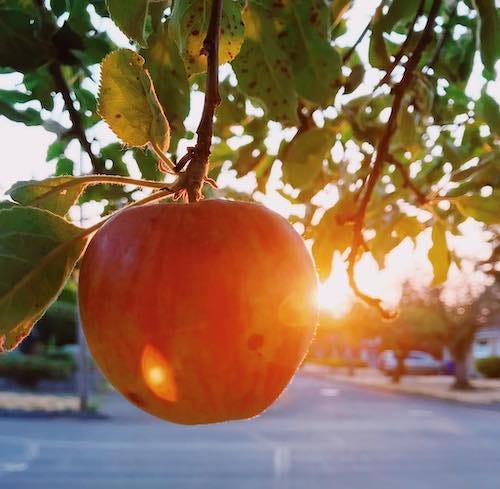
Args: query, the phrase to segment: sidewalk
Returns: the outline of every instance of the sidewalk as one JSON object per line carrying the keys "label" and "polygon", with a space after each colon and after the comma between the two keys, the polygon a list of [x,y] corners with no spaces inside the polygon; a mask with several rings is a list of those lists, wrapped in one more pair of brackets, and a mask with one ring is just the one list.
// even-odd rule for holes
{"label": "sidewalk", "polygon": [[335,380],[362,386],[401,393],[422,395],[440,399],[470,404],[485,405],[500,404],[500,379],[475,379],[470,382],[476,389],[472,391],[455,391],[450,389],[454,379],[450,376],[439,375],[425,376],[404,376],[398,385],[391,383],[390,379],[375,369],[367,368],[357,369],[354,376],[348,376],[344,368],[331,368],[318,365],[309,364],[304,368],[309,372],[330,376]]}
{"label": "sidewalk", "polygon": [[0,392],[0,412],[4,411],[11,412],[44,413],[53,413],[78,412],[79,408],[79,400],[77,396],[69,395],[62,395],[38,393],[10,392]]}

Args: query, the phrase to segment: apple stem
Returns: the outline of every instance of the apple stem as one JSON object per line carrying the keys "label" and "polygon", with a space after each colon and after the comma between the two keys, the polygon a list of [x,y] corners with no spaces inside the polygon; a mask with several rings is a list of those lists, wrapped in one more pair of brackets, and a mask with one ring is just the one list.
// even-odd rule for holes
{"label": "apple stem", "polygon": [[219,44],[222,9],[222,0],[213,0],[210,19],[206,37],[203,44],[202,52],[207,58],[207,77],[205,97],[203,111],[197,131],[197,141],[195,146],[189,149],[187,154],[181,158],[175,168],[176,173],[186,169],[181,180],[189,202],[198,202],[202,197],[202,186],[208,181],[209,156],[210,158],[213,132],[213,123],[215,111],[220,102],[219,85]]}

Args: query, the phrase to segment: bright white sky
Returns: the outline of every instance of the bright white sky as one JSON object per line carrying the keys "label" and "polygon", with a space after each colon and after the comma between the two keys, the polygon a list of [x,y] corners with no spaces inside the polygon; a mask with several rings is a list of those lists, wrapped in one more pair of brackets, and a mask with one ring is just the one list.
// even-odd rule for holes
{"label": "bright white sky", "polygon": [[[10,121],[0,115],[0,197],[15,181],[45,178],[53,173],[55,164],[45,162],[46,149],[56,136],[40,127],[28,127]],[[363,259],[359,267],[359,280],[361,287],[369,293],[382,296],[389,304],[398,301],[400,284],[408,276],[418,277],[423,282],[429,281],[432,274],[426,256],[430,241],[428,232],[419,237],[416,251],[409,242],[404,242],[389,257],[386,269],[381,272],[372,260]],[[346,308],[350,295],[343,264],[337,256],[333,275],[321,290],[320,299],[323,304],[335,310]],[[348,33],[338,40],[340,45],[351,45],[369,21],[378,2],[371,0],[357,0],[349,14],[348,23]],[[454,239],[454,245],[460,248],[462,252],[472,256],[487,258],[489,248],[484,244],[479,225],[468,221],[464,227],[465,238]],[[272,173],[266,195],[261,195],[261,200],[268,206],[286,216],[292,212],[293,206],[275,191],[279,186],[280,168],[275,168]],[[219,186],[229,185],[236,189],[247,190],[254,178],[251,174],[239,180],[235,178],[234,172],[227,172],[219,178]],[[482,69],[480,61],[476,59],[474,73],[467,89],[467,94],[477,99],[484,82],[480,74]],[[203,101],[201,94],[193,94],[192,110],[187,123],[188,128],[194,130],[197,124]],[[128,42],[111,21],[104,19],[100,28],[108,30],[115,42],[128,47]],[[98,139],[105,144],[117,140],[104,123],[99,123],[94,130]],[[21,75],[0,75],[0,89],[14,89],[22,80]],[[367,73],[364,85],[355,94],[370,93],[379,76],[375,69]],[[76,162],[80,161],[80,147],[74,140],[66,151],[67,156]],[[332,186],[330,190],[323,193],[321,200],[327,206],[336,201],[336,189]],[[489,84],[488,91],[491,95],[500,94],[500,76],[497,81]],[[277,131],[268,141],[270,147],[277,148],[280,139]],[[367,44],[365,40],[360,46],[362,58],[366,59]],[[56,105],[61,115],[63,102],[57,95]],[[88,162],[84,156],[82,163],[84,171],[90,170]],[[457,270],[450,273],[450,281],[456,281]],[[60,117],[59,122],[69,126],[69,119]]]}

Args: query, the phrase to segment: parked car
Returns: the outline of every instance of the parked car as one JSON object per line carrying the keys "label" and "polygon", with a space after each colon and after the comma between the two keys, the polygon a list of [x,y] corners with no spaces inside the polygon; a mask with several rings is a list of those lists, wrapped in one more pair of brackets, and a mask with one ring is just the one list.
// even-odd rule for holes
{"label": "parked car", "polygon": [[[415,375],[438,374],[442,372],[443,367],[441,362],[428,353],[421,351],[410,351],[407,356],[404,362],[405,368],[405,373]],[[393,350],[385,350],[378,356],[377,363],[377,367],[385,374],[390,374],[397,367],[397,359]]]}

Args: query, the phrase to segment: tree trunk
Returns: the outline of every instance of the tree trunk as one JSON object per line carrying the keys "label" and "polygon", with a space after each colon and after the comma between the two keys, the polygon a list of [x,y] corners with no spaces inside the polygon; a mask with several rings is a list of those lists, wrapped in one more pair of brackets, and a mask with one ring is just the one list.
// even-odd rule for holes
{"label": "tree trunk", "polygon": [[406,357],[406,353],[400,352],[395,352],[397,363],[392,373],[391,379],[392,383],[399,383],[401,378],[405,373],[405,366],[404,362]]}
{"label": "tree trunk", "polygon": [[459,358],[454,358],[454,373],[455,379],[452,388],[456,390],[470,390],[472,387],[469,380],[467,360],[467,356]]}
{"label": "tree trunk", "polygon": [[455,379],[451,389],[457,390],[469,390],[473,389],[469,379],[469,371],[467,361],[474,335],[468,336],[461,341],[452,348],[450,350],[454,363],[454,375]]}
{"label": "tree trunk", "polygon": [[347,372],[348,376],[354,376],[355,374],[355,370],[353,358],[353,352],[351,347],[346,348],[346,356],[345,354],[346,360]]}

